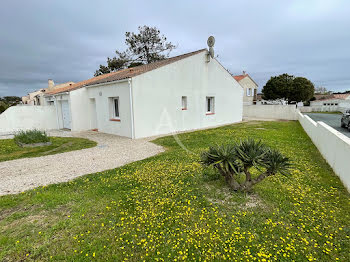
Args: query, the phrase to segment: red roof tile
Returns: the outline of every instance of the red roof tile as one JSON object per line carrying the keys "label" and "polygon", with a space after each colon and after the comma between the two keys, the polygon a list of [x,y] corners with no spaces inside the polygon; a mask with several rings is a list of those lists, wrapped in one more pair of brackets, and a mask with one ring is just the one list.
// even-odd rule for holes
{"label": "red roof tile", "polygon": [[238,82],[242,80],[243,79],[249,75],[246,74],[244,75],[237,75],[232,77]]}
{"label": "red roof tile", "polygon": [[344,100],[349,98],[350,94],[334,94],[334,96],[335,98]]}

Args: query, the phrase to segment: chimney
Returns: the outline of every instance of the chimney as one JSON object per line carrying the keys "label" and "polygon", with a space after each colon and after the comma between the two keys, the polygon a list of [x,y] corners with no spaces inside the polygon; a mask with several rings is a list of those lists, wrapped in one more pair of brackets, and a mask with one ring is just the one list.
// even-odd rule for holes
{"label": "chimney", "polygon": [[243,75],[246,75],[246,71],[243,71]]}
{"label": "chimney", "polygon": [[54,81],[52,79],[48,79],[48,89],[51,90],[54,86]]}

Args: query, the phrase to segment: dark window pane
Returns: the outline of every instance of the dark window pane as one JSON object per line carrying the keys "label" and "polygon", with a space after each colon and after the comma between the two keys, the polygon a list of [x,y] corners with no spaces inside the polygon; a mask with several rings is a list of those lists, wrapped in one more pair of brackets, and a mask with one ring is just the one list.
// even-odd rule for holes
{"label": "dark window pane", "polygon": [[115,99],[114,102],[115,116],[115,117],[119,117],[119,102],[118,104],[119,99]]}
{"label": "dark window pane", "polygon": [[210,98],[207,98],[207,112],[210,112],[211,111],[210,104]]}

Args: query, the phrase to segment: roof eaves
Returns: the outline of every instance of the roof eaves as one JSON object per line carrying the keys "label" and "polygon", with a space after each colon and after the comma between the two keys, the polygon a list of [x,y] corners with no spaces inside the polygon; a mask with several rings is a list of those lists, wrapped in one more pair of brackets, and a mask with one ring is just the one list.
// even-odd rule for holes
{"label": "roof eaves", "polygon": [[88,84],[81,86],[84,87],[92,87],[99,86],[107,84],[114,83],[129,81],[132,77],[126,77],[121,79],[115,80],[107,81],[99,83],[93,84]]}

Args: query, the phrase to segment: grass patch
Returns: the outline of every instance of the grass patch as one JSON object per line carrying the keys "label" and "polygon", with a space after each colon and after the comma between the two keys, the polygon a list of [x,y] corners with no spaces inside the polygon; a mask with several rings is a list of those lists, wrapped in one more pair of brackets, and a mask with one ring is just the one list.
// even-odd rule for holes
{"label": "grass patch", "polygon": [[[162,154],[112,170],[85,176],[69,182],[37,188],[18,195],[0,197],[0,261],[45,261],[49,260],[88,261],[93,258],[98,261],[172,261],[176,260],[213,261],[231,260],[238,261],[337,261],[349,261],[350,205],[347,191],[317,150],[298,122],[250,122],[189,133],[180,134],[179,138],[188,151],[184,151],[172,136],[156,139],[155,143],[165,146],[168,150]],[[198,162],[200,153],[210,145],[248,138],[260,139],[269,146],[279,149],[295,163],[290,177],[277,176],[266,179],[255,187],[252,194],[232,193],[221,178],[211,169],[204,169]]]}
{"label": "grass patch", "polygon": [[21,131],[17,132],[14,136],[14,141],[18,144],[26,144],[45,143],[50,142],[50,140],[45,131],[44,131],[33,129],[34,130]]}
{"label": "grass patch", "polygon": [[88,148],[96,146],[97,142],[82,138],[62,137],[50,137],[51,145],[36,147],[22,147],[17,144],[14,139],[8,139],[0,140],[0,162],[5,161],[22,158],[35,157],[49,155],[66,152]]}

